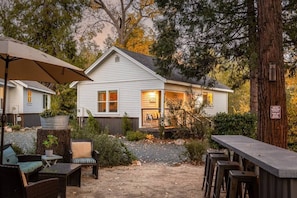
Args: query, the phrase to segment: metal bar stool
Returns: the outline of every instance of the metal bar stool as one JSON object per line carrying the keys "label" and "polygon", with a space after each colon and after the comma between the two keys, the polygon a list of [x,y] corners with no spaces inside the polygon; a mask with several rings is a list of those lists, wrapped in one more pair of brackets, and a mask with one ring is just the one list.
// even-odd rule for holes
{"label": "metal bar stool", "polygon": [[212,154],[224,154],[224,151],[212,150],[207,150],[205,162],[204,173],[203,178],[202,189],[203,191],[206,183],[206,179],[208,175],[210,160],[210,159],[209,155]]}
{"label": "metal bar stool", "polygon": [[[229,172],[229,176],[227,188],[227,196],[225,197],[232,198],[237,198],[238,196],[242,197],[242,193],[241,184],[244,183],[245,185],[245,187],[248,192],[249,198],[258,198],[258,180],[257,175],[253,172],[249,171],[231,170]],[[244,195],[245,197],[245,192]]]}
{"label": "metal bar stool", "polygon": [[227,187],[227,182],[228,178],[229,170],[240,170],[240,165],[238,162],[230,161],[217,161],[217,167],[216,171],[215,184],[213,198],[220,198],[221,186],[224,186],[224,177],[225,179],[226,185]]}
{"label": "metal bar stool", "polygon": [[226,161],[230,160],[229,159],[228,155],[224,154],[210,154],[209,157],[210,158],[209,167],[206,179],[205,193],[204,196],[205,197],[209,198],[211,193],[211,189],[213,180],[214,172],[216,166],[216,162],[219,160]]}

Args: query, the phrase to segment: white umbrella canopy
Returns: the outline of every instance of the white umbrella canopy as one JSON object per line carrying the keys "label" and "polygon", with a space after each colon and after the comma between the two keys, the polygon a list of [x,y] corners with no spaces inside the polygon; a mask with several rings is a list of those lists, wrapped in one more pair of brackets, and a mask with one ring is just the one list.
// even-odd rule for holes
{"label": "white umbrella canopy", "polygon": [[[1,156],[3,156],[4,130],[4,124],[6,120],[5,113],[6,102],[7,82],[9,80],[29,80],[42,82],[59,83],[59,84],[72,82],[74,81],[91,80],[84,72],[83,70],[59,59],[45,53],[39,50],[33,48],[20,41],[7,37],[0,37],[0,78],[4,79],[3,107],[1,119],[2,126],[1,127]],[[2,157],[0,157],[0,164],[2,164]]]}
{"label": "white umbrella canopy", "polygon": [[86,76],[83,70],[70,64],[45,53],[41,51],[28,46],[24,43],[10,38],[4,37],[0,37],[0,78],[5,78],[5,69],[8,64],[8,73],[7,80],[32,80],[42,82],[62,83],[66,83],[74,81],[86,80],[90,80],[90,78]]}

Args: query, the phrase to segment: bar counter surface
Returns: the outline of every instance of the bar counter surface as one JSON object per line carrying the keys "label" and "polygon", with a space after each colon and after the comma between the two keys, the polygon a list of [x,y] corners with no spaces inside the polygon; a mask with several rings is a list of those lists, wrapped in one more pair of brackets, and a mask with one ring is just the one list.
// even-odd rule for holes
{"label": "bar counter surface", "polygon": [[224,147],[234,152],[243,158],[248,160],[254,164],[259,167],[259,197],[264,198],[297,198],[297,153],[289,150],[285,149],[269,144],[244,136],[240,135],[211,135],[211,139],[218,143]]}

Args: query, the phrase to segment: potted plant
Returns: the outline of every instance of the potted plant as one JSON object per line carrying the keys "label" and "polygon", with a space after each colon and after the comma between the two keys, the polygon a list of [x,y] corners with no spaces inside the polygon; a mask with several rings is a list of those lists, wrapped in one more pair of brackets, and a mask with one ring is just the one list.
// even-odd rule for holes
{"label": "potted plant", "polygon": [[42,144],[44,145],[46,149],[45,151],[45,155],[49,157],[52,156],[53,156],[53,147],[54,145],[58,145],[58,138],[56,136],[49,134],[48,136],[47,134],[47,139],[44,140]]}
{"label": "potted plant", "polygon": [[58,130],[68,129],[69,118],[69,116],[67,112],[66,111],[50,109],[47,109],[40,114],[40,119],[41,125],[43,129]]}

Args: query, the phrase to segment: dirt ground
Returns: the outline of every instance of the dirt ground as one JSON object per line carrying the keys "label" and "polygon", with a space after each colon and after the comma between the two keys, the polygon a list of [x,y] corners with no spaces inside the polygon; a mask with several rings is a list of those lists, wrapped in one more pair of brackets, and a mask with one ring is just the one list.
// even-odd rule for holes
{"label": "dirt ground", "polygon": [[87,168],[83,168],[82,173],[81,187],[67,187],[67,198],[131,198],[176,198],[203,198],[204,193],[201,189],[202,185],[204,166],[196,166],[189,164],[184,164],[171,166],[159,163],[146,163],[148,164],[115,167],[111,168],[103,168],[99,170],[99,179],[95,180],[90,174],[92,169]]}

